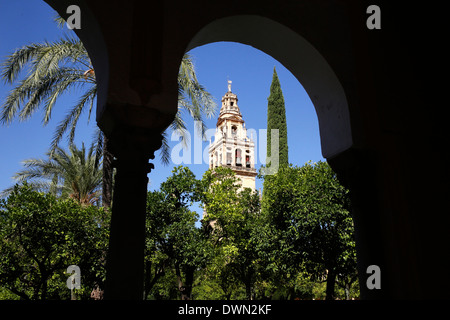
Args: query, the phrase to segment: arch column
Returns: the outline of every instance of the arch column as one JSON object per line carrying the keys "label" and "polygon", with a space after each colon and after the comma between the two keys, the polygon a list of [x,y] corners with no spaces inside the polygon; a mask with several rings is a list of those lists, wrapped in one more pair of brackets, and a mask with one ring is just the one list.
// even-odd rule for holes
{"label": "arch column", "polygon": [[[355,228],[355,234],[357,257],[357,265],[361,297],[363,299],[378,299],[390,297],[390,292],[392,285],[389,275],[385,252],[385,241],[382,229],[382,223],[379,218],[381,209],[378,204],[377,200],[380,195],[377,187],[377,176],[379,172],[376,161],[376,155],[365,151],[351,149],[327,160],[333,170],[338,176],[340,182],[350,189],[350,195],[352,203],[352,215]],[[383,272],[382,286],[383,290],[369,290],[366,285],[367,275],[367,267],[371,265],[378,265]]]}
{"label": "arch column", "polygon": [[147,175],[154,167],[153,163],[149,163],[149,159],[154,159],[154,151],[160,148],[162,136],[157,132],[138,132],[129,128],[124,128],[115,132],[114,136],[110,140],[110,146],[116,158],[113,164],[117,171],[116,172],[113,197],[112,214],[110,233],[109,249],[107,259],[107,274],[105,288],[105,299],[124,299],[143,300],[144,269],[145,227],[146,204],[148,179]]}

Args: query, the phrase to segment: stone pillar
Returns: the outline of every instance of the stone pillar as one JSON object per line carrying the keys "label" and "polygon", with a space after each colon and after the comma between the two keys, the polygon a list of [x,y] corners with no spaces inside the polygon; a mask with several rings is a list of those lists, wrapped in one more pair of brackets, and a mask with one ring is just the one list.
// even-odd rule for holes
{"label": "stone pillar", "polygon": [[154,153],[161,145],[161,134],[143,134],[129,133],[130,130],[124,130],[121,134],[111,138],[111,149],[116,158],[114,165],[116,172],[113,197],[109,247],[107,258],[107,275],[105,289],[105,299],[118,299],[139,300],[143,299],[145,229],[145,221],[148,174],[153,167],[149,160],[154,158]]}
{"label": "stone pillar", "polygon": [[383,271],[387,269],[385,263],[383,252],[384,249],[379,218],[380,214],[380,209],[377,202],[378,197],[376,181],[377,172],[375,164],[372,157],[359,151],[352,150],[348,150],[336,157],[327,160],[330,165],[337,174],[340,182],[350,189],[350,195],[352,203],[351,207],[355,230],[358,272],[361,297],[363,299],[371,299],[388,298],[387,294],[389,285],[384,277],[383,280],[383,290],[369,290],[366,286],[367,275],[366,270],[369,265],[378,265]]}

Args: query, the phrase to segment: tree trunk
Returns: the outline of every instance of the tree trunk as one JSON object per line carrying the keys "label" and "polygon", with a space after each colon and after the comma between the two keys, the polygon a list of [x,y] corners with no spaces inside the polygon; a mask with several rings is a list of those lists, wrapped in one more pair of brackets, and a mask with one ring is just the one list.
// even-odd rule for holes
{"label": "tree trunk", "polygon": [[178,289],[180,293],[181,297],[181,300],[188,300],[188,298],[186,294],[186,289],[183,285],[180,268],[177,262],[175,265],[175,267],[176,275],[178,283]]}
{"label": "tree trunk", "polygon": [[346,300],[350,300],[350,285],[351,284],[347,283],[345,285],[345,292]]}
{"label": "tree trunk", "polygon": [[194,275],[195,267],[187,267],[185,271],[185,279],[186,277],[185,286],[185,295],[189,301],[190,300],[192,299],[192,290],[194,278]]}
{"label": "tree trunk", "polygon": [[151,290],[151,268],[152,264],[151,261],[147,261],[145,262],[144,287],[144,300],[146,300],[150,290]]}
{"label": "tree trunk", "polygon": [[248,300],[252,300],[251,291],[251,285],[250,281],[246,281],[245,285],[246,289],[246,299]]}
{"label": "tree trunk", "polygon": [[104,134],[103,149],[103,170],[102,193],[102,205],[106,208],[110,208],[112,203],[112,199],[113,177],[113,167],[112,163],[114,158],[112,153],[109,151],[108,142],[108,138]]}
{"label": "tree trunk", "polygon": [[46,300],[47,297],[48,281],[47,282],[48,276],[46,274],[42,274],[42,282],[40,287],[41,287],[40,299],[42,300]]}
{"label": "tree trunk", "polygon": [[144,294],[144,300],[146,300],[148,295],[156,283],[159,278],[165,274],[164,268],[163,270],[162,268],[160,272],[158,269],[158,266],[155,266],[155,270],[153,278],[151,276],[151,268],[152,264],[150,261],[146,261],[145,265],[145,269]]}
{"label": "tree trunk", "polygon": [[336,274],[334,270],[330,269],[329,268],[328,272],[326,290],[326,300],[334,300],[335,298],[335,284]]}

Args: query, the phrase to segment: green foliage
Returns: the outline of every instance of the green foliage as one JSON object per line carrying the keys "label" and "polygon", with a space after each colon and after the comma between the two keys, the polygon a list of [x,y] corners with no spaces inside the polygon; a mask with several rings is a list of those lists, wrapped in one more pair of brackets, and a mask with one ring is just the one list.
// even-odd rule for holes
{"label": "green foliage", "polygon": [[255,238],[260,237],[255,232],[259,219],[259,194],[247,188],[241,190],[238,180],[231,169],[219,166],[212,171],[208,170],[204,175],[203,182],[205,188],[203,192],[203,205],[206,212],[204,219],[205,226],[209,224],[210,240],[214,248],[214,258],[209,267],[209,274],[215,277],[224,292],[228,296],[242,284],[245,286],[247,298],[251,298],[253,292],[252,288],[257,276],[257,268]]}
{"label": "green foliage", "polygon": [[149,300],[178,300],[180,296],[175,271],[173,268],[167,268],[163,275],[161,275],[155,283],[150,292],[145,299]]}
{"label": "green foliage", "polygon": [[[203,209],[207,212],[207,216],[204,222],[214,221],[221,226],[228,225],[233,222],[238,223],[243,220],[243,216],[242,211],[238,209],[238,188],[239,190],[238,180],[235,176],[234,172],[229,168],[223,167],[219,167],[214,170],[206,171],[202,180],[204,188],[202,200]],[[218,230],[218,237],[222,237],[220,233],[223,231]],[[227,198],[227,202],[223,200]]]}
{"label": "green foliage", "polygon": [[[261,208],[259,195],[249,189],[241,189],[237,178],[230,169],[221,167],[205,173],[201,181],[186,167],[176,167],[159,190],[148,192],[147,201],[144,297],[149,299],[323,299],[329,295],[332,284],[334,298],[344,299],[358,296],[352,219],[349,214],[348,191],[340,185],[330,167],[324,162],[299,167],[284,166],[270,179]],[[109,231],[109,215],[101,208],[80,205],[72,199],[63,200],[32,190],[30,185],[15,186],[9,197],[0,202],[0,298],[45,299],[70,299],[70,292],[66,286],[66,269],[70,264],[80,265],[82,290],[76,290],[77,298],[86,299],[96,285],[102,286],[105,274],[104,267]],[[198,214],[190,209],[190,205],[200,200],[205,210],[201,228],[196,227]],[[336,274],[331,282],[330,272]]]}
{"label": "green foliage", "polygon": [[[84,205],[94,204],[99,200],[101,191],[102,181],[102,173],[101,162],[97,158],[95,154],[95,146],[93,143],[87,151],[83,143],[80,150],[73,144],[69,146],[69,152],[61,148],[57,147],[54,153],[47,152],[48,159],[29,159],[24,161],[23,165],[27,168],[14,175],[14,179],[19,182],[27,182],[37,191],[49,192],[64,198],[72,198]],[[8,188],[0,194],[6,195],[14,188]]]}
{"label": "green foliage", "polygon": [[[319,162],[315,164],[308,163],[302,167],[284,167],[267,182],[262,207],[263,214],[267,220],[267,225],[273,227],[267,232],[275,245],[281,247],[280,260],[282,265],[292,272],[292,266],[303,264],[307,272],[317,280],[326,277],[328,281],[327,298],[333,298],[334,292],[335,276],[344,281],[351,283],[356,280],[356,260],[355,245],[353,237],[353,223],[350,213],[350,204],[347,190],[339,182],[335,174],[326,162]],[[278,270],[269,263],[266,268],[276,271]]]}
{"label": "green foliage", "polygon": [[198,219],[196,212],[189,210],[189,205],[199,198],[198,190],[201,188],[193,173],[186,167],[178,166],[172,172],[172,176],[162,183],[159,191],[149,192],[147,200],[147,213],[146,268],[146,295],[151,294],[156,295],[151,289],[168,270],[174,270],[178,280],[178,285],[182,293],[181,298],[188,298],[191,294],[194,271],[205,264],[209,251],[201,230],[196,228],[195,224]]}
{"label": "green foliage", "polygon": [[195,300],[226,300],[226,294],[222,289],[220,285],[215,279],[214,277],[208,276],[203,271],[203,274],[197,277],[195,281],[193,290],[192,295]]}
{"label": "green foliage", "polygon": [[79,266],[81,270],[81,282],[82,288],[75,293],[81,298],[88,298],[95,285],[101,285],[105,278],[104,259],[107,248],[109,221],[109,216],[103,209],[92,206],[81,206],[72,199],[59,200],[50,194],[43,194],[32,190],[26,183],[22,185],[16,185],[8,198],[0,201],[0,286],[23,299],[70,299],[70,292],[65,285],[68,275],[64,273],[68,266],[73,264]]}
{"label": "green foliage", "polygon": [[280,83],[274,66],[273,79],[270,88],[270,94],[268,98],[267,121],[267,157],[271,157],[271,129],[279,129],[279,162],[280,166],[289,165],[288,155],[287,128],[285,105]]}
{"label": "green foliage", "polygon": [[19,296],[13,293],[7,289],[0,286],[0,301],[3,300],[19,300],[20,298]]}

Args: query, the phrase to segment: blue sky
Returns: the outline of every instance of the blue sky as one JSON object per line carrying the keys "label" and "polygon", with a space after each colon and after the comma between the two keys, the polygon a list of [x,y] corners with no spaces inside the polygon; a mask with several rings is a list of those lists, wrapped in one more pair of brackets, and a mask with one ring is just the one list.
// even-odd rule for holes
{"label": "blue sky", "polygon": [[[310,160],[315,161],[324,160],[321,153],[318,123],[314,108],[306,92],[294,76],[277,61],[265,53],[246,45],[227,42],[219,42],[196,48],[190,51],[194,61],[198,79],[215,98],[219,111],[221,98],[227,92],[227,79],[232,80],[232,90],[239,98],[238,104],[248,129],[265,129],[267,125],[267,102],[274,66],[276,68],[285,100],[288,131],[289,161],[296,165],[301,165]],[[56,106],[50,122],[47,126],[42,126],[42,112],[37,113],[24,123],[16,120],[8,126],[0,126],[0,191],[13,184],[12,175],[22,169],[21,160],[44,157],[56,127],[70,106],[78,99],[80,92],[74,91],[69,94],[61,97]],[[5,56],[20,47],[32,42],[52,41],[71,31],[58,29],[52,20],[55,13],[45,2],[36,0],[0,0],[0,58],[3,62]],[[87,121],[87,112],[80,121],[75,140],[80,145],[82,140],[89,146],[96,125],[94,111],[90,122]],[[158,159],[155,159],[155,170],[149,174],[150,181],[149,190],[158,189],[160,184],[169,176],[174,165],[163,166]],[[192,153],[190,164],[186,164],[199,179],[208,167],[206,163],[194,164],[194,157]],[[0,104],[4,101],[11,87],[1,82],[0,87]],[[194,123],[187,119],[187,126],[194,142]],[[214,128],[217,118],[206,120],[208,128]],[[262,188],[262,181],[257,180],[256,184],[257,188]],[[208,142],[203,142],[202,150],[207,147]],[[257,169],[261,164],[261,160],[258,156]],[[179,142],[173,141],[172,147]]]}

